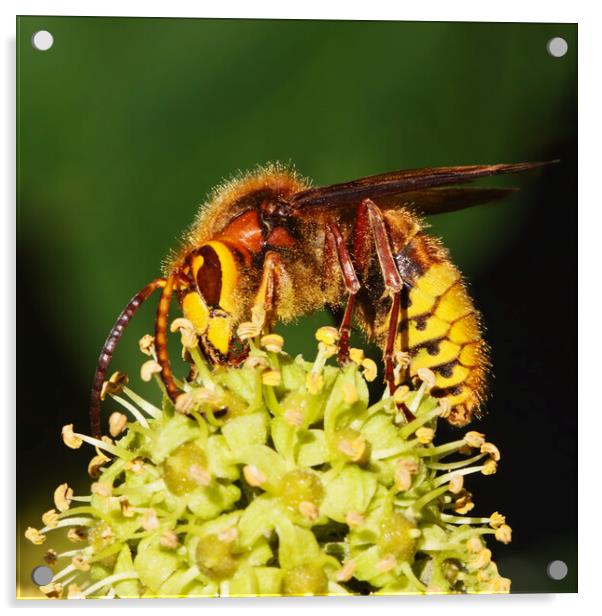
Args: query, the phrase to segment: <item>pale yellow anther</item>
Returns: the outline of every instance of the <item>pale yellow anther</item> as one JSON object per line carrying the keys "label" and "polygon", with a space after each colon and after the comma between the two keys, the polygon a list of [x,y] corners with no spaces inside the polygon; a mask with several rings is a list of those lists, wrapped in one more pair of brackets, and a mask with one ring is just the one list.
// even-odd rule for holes
{"label": "pale yellow anther", "polygon": [[197,408],[198,404],[196,400],[193,392],[187,392],[179,395],[176,399],[175,404],[175,408],[177,412],[184,414],[188,414],[192,412]]}
{"label": "pale yellow anther", "polygon": [[25,532],[25,537],[31,542],[35,545],[40,545],[44,543],[47,537],[37,529],[32,527],[28,527]]}
{"label": "pale yellow anther", "polygon": [[349,349],[349,358],[354,362],[361,365],[364,359],[365,355],[363,349],[357,348],[353,348],[353,347]]}
{"label": "pale yellow anther", "polygon": [[488,453],[494,461],[498,462],[501,456],[498,448],[494,444],[489,442],[485,442],[480,449],[481,453]]}
{"label": "pale yellow anther", "polygon": [[369,358],[365,358],[361,364],[364,369],[363,374],[366,381],[371,382],[375,380],[377,375],[377,365],[373,360]]}
{"label": "pale yellow anther", "polygon": [[155,340],[153,336],[146,333],[139,341],[139,347],[141,352],[149,356],[153,356],[154,352],[154,344]]}
{"label": "pale yellow anther", "polygon": [[124,466],[125,470],[129,470],[135,474],[141,474],[144,470],[144,462],[142,458],[138,457],[127,462]]}
{"label": "pale yellow anther", "polygon": [[366,452],[367,444],[365,437],[358,433],[357,437],[350,437],[344,436],[339,439],[338,448],[342,453],[348,457],[354,462],[361,460]]}
{"label": "pale yellow anther", "polygon": [[72,527],[68,530],[67,535],[68,540],[74,543],[86,541],[88,537],[88,532],[86,528],[82,526],[75,526],[77,527]]}
{"label": "pale yellow anther", "polygon": [[63,588],[62,584],[58,582],[50,582],[49,584],[45,585],[39,587],[40,591],[47,597],[51,599],[57,599],[62,596]]}
{"label": "pale yellow anther", "polygon": [[428,392],[435,386],[436,378],[435,373],[431,369],[427,368],[420,368],[417,372],[418,377],[425,385]]}
{"label": "pale yellow anther", "polygon": [[258,487],[262,485],[266,482],[266,477],[264,473],[258,468],[254,465],[245,465],[243,468],[243,474],[248,484],[254,487]]}
{"label": "pale yellow anther", "polygon": [[50,566],[54,566],[58,560],[58,556],[57,552],[53,549],[48,549],[43,558],[44,562]]}
{"label": "pale yellow anther", "polygon": [[413,459],[406,458],[398,460],[397,465],[398,467],[407,469],[411,474],[416,474],[419,469],[419,465],[417,461]]}
{"label": "pale yellow anther", "polygon": [[242,341],[250,339],[255,338],[261,334],[263,327],[263,325],[257,322],[249,321],[240,323],[237,329],[237,335]]}
{"label": "pale yellow anther", "polygon": [[469,431],[464,435],[464,440],[469,447],[476,448],[480,448],[485,442],[485,435],[481,433],[474,431]]}
{"label": "pale yellow anther", "polygon": [[220,399],[220,395],[213,390],[203,387],[197,387],[190,391],[179,395],[176,399],[175,406],[176,411],[184,414],[188,414],[198,409],[199,406],[204,403],[214,404],[218,403]]}
{"label": "pale yellow anther", "polygon": [[478,582],[482,584],[488,582],[493,579],[493,578],[495,574],[490,570],[492,568],[488,567],[485,569],[477,571],[476,577]]}
{"label": "pale yellow anther", "polygon": [[81,588],[75,583],[71,583],[68,587],[67,592],[67,599],[84,599],[85,597]]}
{"label": "pale yellow anther", "polygon": [[511,586],[511,579],[498,576],[492,579],[488,586],[488,590],[495,593],[509,593]]}
{"label": "pale yellow anther", "polygon": [[172,530],[165,530],[162,534],[159,541],[160,545],[165,548],[170,549],[175,549],[179,547],[180,543],[177,534]]}
{"label": "pale yellow anther", "polygon": [[474,509],[474,504],[471,500],[467,500],[462,502],[464,503],[462,505],[454,506],[454,511],[458,513],[459,514],[464,515],[468,513],[473,509]]}
{"label": "pale yellow anther", "polygon": [[450,415],[452,407],[450,401],[446,398],[440,399],[438,404],[439,410],[439,417],[446,418]]}
{"label": "pale yellow anther", "polygon": [[484,475],[491,475],[496,473],[497,469],[497,463],[491,458],[490,457],[483,465],[481,472]]}
{"label": "pale yellow anther", "polygon": [[496,511],[496,512],[492,513],[489,519],[489,524],[492,528],[496,529],[506,523],[506,517],[502,514]]}
{"label": "pale yellow anther", "polygon": [[398,367],[402,369],[406,368],[410,365],[411,361],[411,355],[407,352],[397,351],[394,356],[395,362]]}
{"label": "pale yellow anther", "polygon": [[134,517],[135,513],[130,504],[127,498],[123,497],[119,497],[119,504],[122,515],[127,518],[131,518]]}
{"label": "pale yellow anther", "polygon": [[434,429],[428,427],[422,426],[416,430],[415,434],[419,443],[424,444],[428,444],[432,442],[435,434]]}
{"label": "pale yellow anther", "polygon": [[280,385],[281,381],[281,374],[279,370],[266,370],[262,375],[262,383],[267,386],[275,387]]}
{"label": "pale yellow anther", "polygon": [[171,324],[170,329],[172,333],[179,330],[181,337],[181,343],[184,348],[191,349],[197,347],[198,343],[198,339],[192,322],[187,319],[181,317],[174,320]]}
{"label": "pale yellow anther", "polygon": [[63,427],[61,432],[63,441],[68,447],[72,449],[76,449],[80,448],[83,442],[81,438],[74,432],[73,428],[73,424],[68,424]]}
{"label": "pale yellow anther", "polygon": [[245,360],[244,365],[246,368],[255,369],[259,368],[260,369],[269,368],[269,363],[265,357],[251,355]]}
{"label": "pale yellow anther", "polygon": [[401,385],[403,386],[397,387],[393,395],[393,399],[396,404],[402,404],[408,397],[410,393],[409,387],[405,385]]}
{"label": "pale yellow anther", "polygon": [[474,571],[485,568],[491,562],[491,558],[492,554],[490,550],[484,547],[480,552],[476,554],[474,558],[469,561],[468,566],[469,569]]}
{"label": "pale yellow anther", "polygon": [[91,492],[96,495],[107,498],[111,497],[112,495],[113,488],[111,484],[104,482],[96,482],[91,484]]}
{"label": "pale yellow anther", "polygon": [[412,477],[410,472],[406,467],[397,465],[396,467],[394,476],[395,480],[395,488],[400,492],[404,492],[410,489],[412,482]]}
{"label": "pale yellow anther", "polygon": [[303,413],[299,409],[293,408],[287,408],[283,415],[284,419],[292,426],[299,427],[303,425],[304,417]]}
{"label": "pale yellow anther", "polygon": [[219,541],[224,542],[222,543],[230,544],[236,541],[238,537],[238,530],[233,527],[225,529],[218,533],[218,537]]}
{"label": "pale yellow anther", "polygon": [[467,550],[471,553],[475,554],[480,552],[484,548],[483,543],[479,537],[475,535],[470,538],[466,543]]}
{"label": "pale yellow anther", "polygon": [[315,334],[316,340],[323,343],[327,345],[336,346],[339,339],[339,331],[335,328],[331,326],[323,326],[318,329]]}
{"label": "pale yellow anther", "polygon": [[393,554],[388,554],[383,557],[383,559],[376,564],[376,569],[380,572],[384,573],[393,570],[398,565],[397,560]]}
{"label": "pale yellow anther", "polygon": [[348,560],[343,563],[343,567],[335,574],[336,581],[340,582],[344,582],[348,581],[352,578],[356,568],[356,563],[352,560]]}
{"label": "pale yellow anther", "polygon": [[96,478],[100,477],[102,466],[111,460],[101,452],[100,452],[91,459],[88,465],[88,473],[92,478]]}
{"label": "pale yellow anther", "polygon": [[123,391],[123,387],[127,384],[129,380],[127,374],[117,371],[111,375],[108,381],[104,382],[102,387],[100,396],[101,400],[105,399],[107,395],[118,395]]}
{"label": "pale yellow anther", "polygon": [[283,337],[277,334],[272,333],[263,336],[260,340],[260,345],[268,351],[278,353],[282,351],[284,343]]}
{"label": "pale yellow anther", "polygon": [[455,494],[459,494],[463,488],[464,483],[464,479],[462,475],[454,475],[449,482],[448,489],[451,493]]}
{"label": "pale yellow anther", "polygon": [[197,464],[192,464],[187,471],[188,476],[200,486],[205,487],[210,484],[212,479],[211,475],[208,470]]}
{"label": "pale yellow anther", "polygon": [[109,420],[109,431],[112,437],[116,437],[124,431],[126,427],[128,421],[127,416],[119,412],[115,412],[110,415]]}
{"label": "pale yellow anther", "polygon": [[60,485],[55,489],[54,494],[54,501],[55,505],[59,512],[63,512],[69,509],[73,496],[73,491],[66,482]]}
{"label": "pale yellow anther", "polygon": [[301,515],[311,522],[315,522],[319,516],[319,509],[313,502],[307,501],[303,501],[299,504],[298,508]]}
{"label": "pale yellow anther", "polygon": [[101,531],[100,536],[102,540],[108,542],[112,542],[115,538],[115,533],[114,533],[112,528],[108,526]]}
{"label": "pale yellow anther", "polygon": [[57,511],[54,509],[50,509],[42,515],[42,521],[44,525],[50,528],[56,528],[57,524],[58,524],[59,518]]}
{"label": "pale yellow anther", "polygon": [[510,543],[512,538],[512,530],[510,526],[506,524],[502,524],[499,528],[496,529],[495,534],[495,538],[500,542],[506,544]]}
{"label": "pale yellow anther", "polygon": [[324,383],[322,375],[319,373],[309,372],[306,377],[306,386],[307,390],[310,394],[315,395],[319,394],[323,387]]}
{"label": "pale yellow anther", "polygon": [[463,489],[459,496],[456,500],[453,506],[454,511],[462,515],[466,514],[474,508],[474,504],[472,500],[472,494]]}
{"label": "pale yellow anther", "polygon": [[364,515],[357,511],[351,511],[346,514],[345,520],[347,524],[350,528],[354,528],[362,525],[365,523],[365,519]]}
{"label": "pale yellow anther", "polygon": [[148,360],[142,364],[140,371],[140,375],[141,379],[145,382],[150,382],[155,374],[159,374],[162,370],[162,368],[158,362],[154,360]]}
{"label": "pale yellow anther", "polygon": [[142,524],[143,528],[147,531],[153,531],[160,527],[159,520],[155,510],[153,508],[149,508],[144,512],[142,520]]}
{"label": "pale yellow anther", "polygon": [[342,385],[343,398],[346,404],[351,405],[359,400],[359,394],[357,388],[354,383],[347,382]]}
{"label": "pale yellow anther", "polygon": [[87,571],[90,569],[90,565],[88,561],[81,555],[77,555],[72,558],[72,564],[75,569],[82,571]]}

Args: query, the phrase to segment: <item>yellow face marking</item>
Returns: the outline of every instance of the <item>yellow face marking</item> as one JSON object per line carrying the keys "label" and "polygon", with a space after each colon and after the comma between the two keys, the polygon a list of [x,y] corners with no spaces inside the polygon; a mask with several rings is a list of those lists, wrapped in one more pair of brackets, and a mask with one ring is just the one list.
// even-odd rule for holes
{"label": "yellow face marking", "polygon": [[192,322],[193,325],[197,334],[201,334],[206,331],[209,321],[209,310],[201,295],[197,291],[193,292],[189,292],[184,298],[182,302],[182,308],[185,318]]}
{"label": "yellow face marking", "polygon": [[435,386],[442,388],[452,387],[459,384],[464,382],[470,373],[470,369],[460,365],[455,365],[453,368],[452,375],[449,377],[445,377],[437,373],[436,374],[436,379]]}
{"label": "yellow face marking", "polygon": [[414,347],[430,340],[434,340],[445,337],[450,327],[448,323],[434,316],[424,317],[425,329],[420,329],[416,326],[421,324],[421,320],[418,320],[418,324],[415,320],[410,320],[408,331],[408,344],[410,348]]}
{"label": "yellow face marking", "polygon": [[460,352],[460,346],[453,343],[448,340],[443,340],[439,343],[438,351],[435,355],[430,354],[426,348],[421,348],[416,355],[412,358],[410,366],[410,373],[413,377],[420,368],[432,368],[439,365],[448,363],[456,359]]}
{"label": "yellow face marking", "polygon": [[202,267],[205,261],[204,257],[201,255],[196,255],[192,260],[192,270],[194,281],[195,279],[196,281],[198,272]]}
{"label": "yellow face marking", "polygon": [[435,313],[439,317],[449,322],[454,321],[468,314],[473,311],[472,303],[461,283],[453,285],[445,294],[441,299]]}
{"label": "yellow face marking", "polygon": [[207,243],[215,252],[219,259],[222,274],[220,300],[219,304],[221,308],[228,312],[235,312],[235,304],[234,299],[239,273],[237,262],[232,252],[224,243],[217,241],[211,241]]}
{"label": "yellow face marking", "polygon": [[454,283],[460,279],[460,274],[451,264],[445,263],[439,263],[432,266],[421,276],[416,280],[416,286],[421,290],[433,297],[441,297]]}
{"label": "yellow face marking", "polygon": [[224,355],[228,354],[230,342],[232,335],[232,321],[229,316],[223,315],[225,316],[214,316],[209,319],[209,324],[207,334],[207,338],[214,348]]}
{"label": "yellow face marking", "polygon": [[477,319],[475,314],[473,313],[464,317],[453,324],[450,330],[449,336],[450,340],[456,343],[461,344],[478,340],[480,337],[480,333]]}

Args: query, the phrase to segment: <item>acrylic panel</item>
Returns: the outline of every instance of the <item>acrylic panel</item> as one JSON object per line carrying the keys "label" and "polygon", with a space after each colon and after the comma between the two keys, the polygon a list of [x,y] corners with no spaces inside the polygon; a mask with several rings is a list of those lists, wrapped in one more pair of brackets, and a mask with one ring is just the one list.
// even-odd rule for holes
{"label": "acrylic panel", "polygon": [[18,374],[17,379],[17,596],[22,599],[385,594],[402,596],[454,593],[577,592],[576,452],[576,142],[577,25],[565,24],[225,20],[26,16],[17,19]]}

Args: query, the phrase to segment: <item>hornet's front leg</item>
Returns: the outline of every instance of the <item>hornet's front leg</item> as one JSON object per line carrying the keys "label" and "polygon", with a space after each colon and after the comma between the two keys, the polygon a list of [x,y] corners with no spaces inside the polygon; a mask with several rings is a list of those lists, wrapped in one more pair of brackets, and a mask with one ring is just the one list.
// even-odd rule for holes
{"label": "hornet's front leg", "polygon": [[238,328],[238,336],[244,339],[258,336],[273,325],[275,319],[275,310],[278,297],[278,288],[282,283],[282,279],[286,276],[286,272],[283,259],[277,252],[270,251],[265,255],[261,280],[251,312],[251,321],[243,323]]}

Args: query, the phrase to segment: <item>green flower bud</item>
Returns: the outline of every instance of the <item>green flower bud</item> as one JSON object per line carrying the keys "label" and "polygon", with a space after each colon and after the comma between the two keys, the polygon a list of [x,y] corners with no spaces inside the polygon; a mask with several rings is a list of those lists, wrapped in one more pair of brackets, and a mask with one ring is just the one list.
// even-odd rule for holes
{"label": "green flower bud", "polygon": [[202,486],[206,486],[210,481],[210,476],[207,470],[207,458],[205,453],[200,447],[193,443],[187,443],[177,448],[167,459],[164,464],[164,480],[167,487],[172,493],[181,496],[193,492]]}
{"label": "green flower bud", "polygon": [[309,564],[296,567],[285,572],[283,582],[283,595],[322,595],[327,593],[328,587],[328,579],[325,573],[321,567],[314,565]]}
{"label": "green flower bud", "polygon": [[280,496],[286,508],[291,512],[299,514],[300,513],[309,519],[313,518],[312,507],[314,512],[318,510],[322,502],[324,495],[324,489],[319,477],[316,473],[310,470],[302,469],[294,469],[286,474],[281,480],[280,489]]}
{"label": "green flower bud", "polygon": [[412,535],[411,531],[416,529],[416,524],[410,520],[402,513],[395,512],[383,519],[380,524],[380,535],[377,543],[383,554],[392,554],[398,562],[413,560],[417,544],[416,540]]}
{"label": "green flower bud", "polygon": [[196,560],[200,571],[208,577],[214,580],[222,580],[231,577],[236,571],[238,565],[236,556],[232,553],[232,542],[222,540],[216,535],[210,535],[200,539],[196,551]]}

